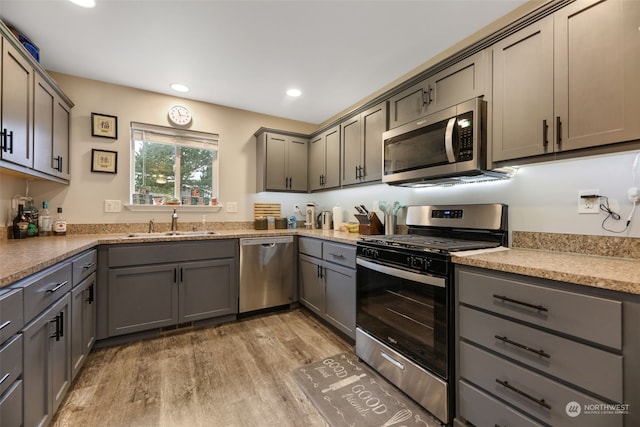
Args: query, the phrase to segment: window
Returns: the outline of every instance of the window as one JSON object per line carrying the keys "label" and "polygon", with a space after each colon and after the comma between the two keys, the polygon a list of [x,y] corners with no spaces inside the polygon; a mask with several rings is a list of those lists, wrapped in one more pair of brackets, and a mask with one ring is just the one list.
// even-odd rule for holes
{"label": "window", "polygon": [[218,135],[200,132],[156,126],[132,122],[131,127],[132,154],[131,181],[132,204],[150,204],[215,205],[218,197],[218,166],[219,162]]}

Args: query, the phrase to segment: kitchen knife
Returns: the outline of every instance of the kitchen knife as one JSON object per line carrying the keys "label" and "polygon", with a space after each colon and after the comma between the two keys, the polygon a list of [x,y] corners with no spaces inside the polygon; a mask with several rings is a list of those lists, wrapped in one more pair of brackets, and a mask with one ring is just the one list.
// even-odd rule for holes
{"label": "kitchen knife", "polygon": [[360,214],[364,214],[362,215],[366,214],[359,206],[355,206],[356,211]]}
{"label": "kitchen knife", "polygon": [[367,214],[368,216],[369,212],[365,206],[361,204],[360,206],[364,212],[363,213]]}

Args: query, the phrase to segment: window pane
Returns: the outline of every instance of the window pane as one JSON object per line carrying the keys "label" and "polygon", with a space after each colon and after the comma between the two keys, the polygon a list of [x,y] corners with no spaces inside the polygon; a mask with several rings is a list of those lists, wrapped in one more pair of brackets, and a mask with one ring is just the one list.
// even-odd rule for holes
{"label": "window pane", "polygon": [[174,167],[176,159],[175,145],[171,145],[148,142],[135,141],[135,188],[137,192],[146,192],[154,196],[166,196],[173,197],[175,180]]}
{"label": "window pane", "polygon": [[217,152],[209,149],[186,147],[180,147],[181,155],[180,161],[181,191],[181,197],[190,196],[193,194],[198,194],[202,197],[211,198],[216,196],[213,191],[213,166]]}

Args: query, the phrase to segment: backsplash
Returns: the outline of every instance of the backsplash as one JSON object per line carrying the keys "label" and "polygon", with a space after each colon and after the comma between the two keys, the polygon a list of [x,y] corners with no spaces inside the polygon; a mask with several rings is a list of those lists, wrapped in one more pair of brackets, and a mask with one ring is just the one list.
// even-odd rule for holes
{"label": "backsplash", "polygon": [[531,249],[573,253],[590,255],[625,258],[636,259],[640,259],[640,238],[626,237],[585,235],[573,234],[551,233],[534,232],[512,231],[512,248]]}

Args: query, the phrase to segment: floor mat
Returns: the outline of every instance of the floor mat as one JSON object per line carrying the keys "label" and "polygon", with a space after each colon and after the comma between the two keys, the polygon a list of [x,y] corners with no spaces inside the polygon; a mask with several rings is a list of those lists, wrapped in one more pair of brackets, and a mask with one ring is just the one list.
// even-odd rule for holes
{"label": "floor mat", "polygon": [[438,427],[442,425],[434,417],[363,363],[359,362],[354,355],[339,354],[296,369],[292,373],[298,384],[314,405],[332,427],[348,426],[353,427],[393,427]]}

